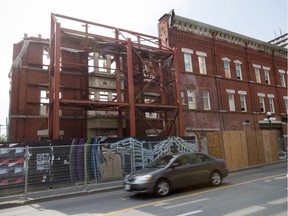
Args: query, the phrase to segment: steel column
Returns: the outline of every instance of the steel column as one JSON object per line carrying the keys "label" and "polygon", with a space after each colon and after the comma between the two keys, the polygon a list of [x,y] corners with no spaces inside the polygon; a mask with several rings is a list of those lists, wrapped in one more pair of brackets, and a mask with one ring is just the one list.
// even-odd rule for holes
{"label": "steel column", "polygon": [[[120,57],[119,55],[115,55],[115,60],[116,68],[115,75],[116,85],[117,101],[118,103],[122,102],[121,93],[121,72],[120,61]],[[122,113],[122,109],[120,108],[118,108],[118,112],[117,127],[117,136],[119,137],[123,137],[123,124]],[[117,29],[115,33],[115,37],[118,41],[119,39],[119,32]]]}
{"label": "steel column", "polygon": [[130,136],[132,137],[136,136],[136,129],[135,112],[135,108],[134,89],[133,68],[133,56],[132,43],[130,38],[128,38],[127,41],[127,62],[128,80],[128,89],[129,101],[129,105],[130,113],[129,111],[130,123]]}
{"label": "steel column", "polygon": [[60,121],[59,117],[60,103],[59,97],[60,89],[60,64],[61,52],[60,50],[61,38],[60,23],[56,23],[55,42],[55,46],[54,55],[55,59],[54,64],[54,94],[52,97],[54,98],[53,103],[53,139],[59,139],[59,132],[60,126],[59,128]]}
{"label": "steel column", "polygon": [[180,76],[178,66],[177,52],[177,48],[173,48],[174,56],[174,60],[175,76],[175,80],[176,96],[178,108],[178,136],[184,136],[184,121],[183,108],[181,100],[181,95],[180,80]]}

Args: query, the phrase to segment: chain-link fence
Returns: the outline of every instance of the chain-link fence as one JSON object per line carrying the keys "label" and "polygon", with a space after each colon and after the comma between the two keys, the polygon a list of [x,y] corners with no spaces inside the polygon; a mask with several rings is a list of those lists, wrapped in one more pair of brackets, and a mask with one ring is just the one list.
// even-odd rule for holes
{"label": "chain-link fence", "polygon": [[122,180],[125,175],[143,168],[147,164],[160,157],[171,152],[198,151],[207,151],[207,146],[205,143],[192,141],[178,137],[171,137],[161,140],[140,140],[132,138],[109,138],[97,137],[92,139],[72,139],[68,141],[63,145],[63,142],[51,141],[45,141],[34,143],[12,143],[0,144],[0,196],[5,196],[15,194],[22,194],[26,195],[31,192],[43,190],[53,189],[83,185],[85,189],[90,184],[94,184],[118,180]]}

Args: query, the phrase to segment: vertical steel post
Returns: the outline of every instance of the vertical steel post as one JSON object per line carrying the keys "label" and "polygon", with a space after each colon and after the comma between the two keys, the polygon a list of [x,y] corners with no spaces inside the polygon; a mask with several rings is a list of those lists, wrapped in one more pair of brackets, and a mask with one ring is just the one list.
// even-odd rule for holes
{"label": "vertical steel post", "polygon": [[177,52],[177,48],[173,48],[174,56],[174,60],[175,76],[175,80],[176,96],[178,107],[178,136],[184,136],[184,121],[183,108],[181,100],[181,95],[180,80],[180,76],[178,66]]}
{"label": "vertical steel post", "polygon": [[130,38],[128,38],[127,43],[127,60],[128,78],[128,89],[129,101],[129,105],[130,129],[130,135],[131,137],[135,137],[136,135],[136,131],[135,112],[135,107],[134,88],[133,69],[133,56],[132,43]]}
{"label": "vertical steel post", "polygon": [[26,146],[25,151],[25,184],[24,197],[26,198],[28,195],[28,178],[29,162],[29,148],[30,147]]}
{"label": "vertical steel post", "polygon": [[56,23],[55,42],[55,50],[54,74],[54,92],[53,99],[54,97],[53,106],[53,111],[54,109],[53,116],[53,139],[59,139],[59,127],[60,121],[59,117],[60,103],[59,97],[60,89],[60,67],[61,49],[60,51],[61,37],[60,24],[58,23]]}
{"label": "vertical steel post", "polygon": [[87,142],[85,142],[84,145],[84,158],[83,156],[84,160],[84,190],[86,191],[88,190],[87,183],[87,174],[88,176],[87,169]]}
{"label": "vertical steel post", "polygon": [[55,28],[56,20],[54,15],[52,13],[51,16],[51,21],[50,44],[50,55],[49,74],[49,108],[48,113],[49,111],[48,118],[48,138],[51,139],[53,138],[53,126],[54,122],[53,117],[54,117],[53,112],[54,112],[53,108],[53,104],[54,86],[54,62],[55,58],[54,54],[55,46]]}
{"label": "vertical steel post", "polygon": [[[117,102],[122,102],[121,93],[121,71],[120,62],[120,58],[119,54],[116,54],[115,57],[116,69],[115,74],[116,84]],[[117,133],[118,137],[123,137],[123,125],[122,120],[123,122],[122,115],[122,109],[120,108],[118,108],[118,112],[117,127]],[[115,37],[118,41],[119,37],[119,32],[116,28],[115,30]]]}

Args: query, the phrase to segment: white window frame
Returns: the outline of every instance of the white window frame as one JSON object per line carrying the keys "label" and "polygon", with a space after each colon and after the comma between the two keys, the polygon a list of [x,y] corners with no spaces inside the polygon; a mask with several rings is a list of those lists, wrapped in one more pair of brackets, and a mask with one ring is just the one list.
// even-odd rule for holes
{"label": "white window frame", "polygon": [[[231,78],[231,73],[230,64],[231,60],[227,58],[222,58],[223,62],[225,77],[227,78]],[[225,64],[226,62],[226,66]]]}
{"label": "white window frame", "polygon": [[280,82],[282,87],[286,87],[285,72],[284,70],[279,70],[280,76]]}
{"label": "white window frame", "polygon": [[235,104],[235,98],[234,100],[235,91],[234,93],[230,92],[227,92],[228,94],[229,110],[232,111],[236,111]]}
{"label": "white window frame", "polygon": [[239,90],[238,93],[240,96],[240,101],[241,111],[243,112],[247,112],[247,108],[246,97],[246,93],[247,95],[246,91]]}
{"label": "white window frame", "polygon": [[193,50],[185,48],[180,49],[182,50],[184,59],[184,63],[185,71],[188,72],[193,72],[193,68],[192,59]]}
{"label": "white window frame", "polygon": [[203,106],[204,110],[211,110],[210,97],[209,91],[203,91],[202,94],[203,102]]}
{"label": "white window frame", "polygon": [[261,95],[258,94],[259,98],[260,111],[263,113],[267,112],[266,111],[265,102],[265,96]]}
{"label": "white window frame", "polygon": [[269,97],[269,103],[270,111],[271,113],[275,113],[274,99],[273,97]]}
{"label": "white window frame", "polygon": [[287,114],[288,112],[288,96],[283,96],[284,101],[286,109]]}
{"label": "white window frame", "polygon": [[196,109],[197,106],[196,101],[196,90],[194,89],[188,89],[187,92],[187,97],[188,109]]}
{"label": "white window frame", "polygon": [[207,54],[205,52],[197,51],[196,52],[196,53],[198,56],[199,70],[200,74],[207,74],[206,61]]}
{"label": "white window frame", "polygon": [[269,101],[269,105],[270,111],[271,113],[275,113],[274,98],[274,94],[267,94],[268,99]]}
{"label": "white window frame", "polygon": [[235,65],[236,75],[237,79],[238,79],[242,80],[242,76],[241,63],[236,62]]}
{"label": "white window frame", "polygon": [[263,66],[264,71],[265,79],[266,84],[270,84],[269,85],[271,84],[270,79],[270,67],[265,67]]}
{"label": "white window frame", "polygon": [[253,64],[255,75],[256,83],[261,83],[261,75],[260,71],[261,67],[262,66],[258,65]]}

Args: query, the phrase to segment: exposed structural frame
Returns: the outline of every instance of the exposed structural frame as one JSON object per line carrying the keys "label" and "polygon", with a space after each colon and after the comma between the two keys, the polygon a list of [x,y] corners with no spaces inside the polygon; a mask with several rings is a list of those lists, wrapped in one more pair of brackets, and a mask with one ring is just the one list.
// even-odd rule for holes
{"label": "exposed structural frame", "polygon": [[[163,128],[159,135],[167,136],[173,126],[177,128],[176,135],[180,136],[184,136],[183,110],[181,100],[178,65],[176,55],[178,51],[161,46],[160,38],[118,28],[52,13],[51,18],[50,53],[49,80],[49,110],[48,127],[50,139],[59,139],[60,123],[60,118],[59,111],[63,109],[71,109],[87,111],[92,110],[112,110],[118,112],[118,136],[122,137],[122,124],[123,112],[127,113],[126,117],[129,121],[130,137],[137,136],[136,131],[136,122],[137,118],[145,119],[144,112],[153,112],[160,113],[163,119]],[[64,63],[61,58],[61,51],[64,49],[75,49],[83,51],[88,57],[91,52],[113,55],[115,64],[115,70],[114,74],[116,82],[116,97],[114,101],[106,101],[92,100],[88,97],[78,100],[74,99],[60,98],[60,83],[63,65]],[[145,103],[142,96],[152,85],[155,90],[155,85],[160,93],[160,100],[154,104]],[[94,74],[88,72],[88,65],[79,65],[87,78],[87,90],[89,93],[89,78]],[[121,88],[121,77],[125,77],[127,84],[124,91],[124,99],[120,97],[123,92]],[[73,28],[65,28],[60,25],[65,24],[72,24]],[[147,124],[156,130],[147,120]],[[78,29],[74,28],[76,26],[80,27]]]}

